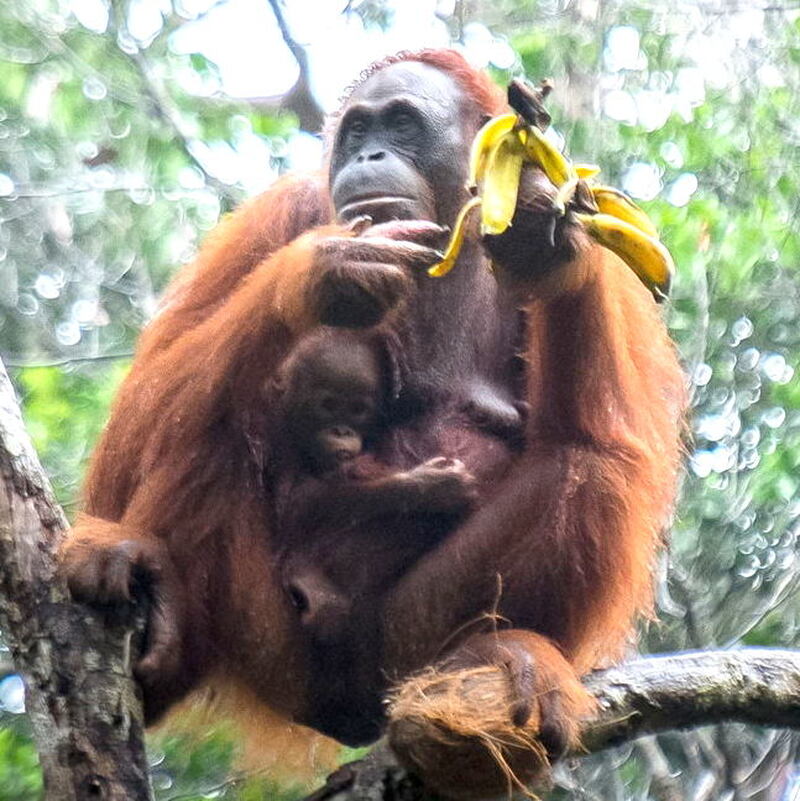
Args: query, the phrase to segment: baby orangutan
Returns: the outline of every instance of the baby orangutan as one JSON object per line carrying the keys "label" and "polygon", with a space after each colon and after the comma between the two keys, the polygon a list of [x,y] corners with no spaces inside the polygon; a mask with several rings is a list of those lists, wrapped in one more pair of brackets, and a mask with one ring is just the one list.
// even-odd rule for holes
{"label": "baby orangutan", "polygon": [[[356,602],[370,597],[438,540],[434,531],[447,530],[467,511],[475,497],[474,480],[459,460],[437,456],[405,470],[392,470],[381,464],[373,449],[381,433],[397,379],[385,334],[323,327],[301,340],[281,367],[272,385],[276,442],[282,443],[270,472],[280,477],[273,485],[284,585],[298,611],[301,622],[312,642],[333,643],[352,614]],[[516,407],[484,386],[478,386],[456,407],[483,427],[513,437],[518,435],[522,417]],[[364,538],[359,524],[373,518],[386,518],[386,536]],[[421,517],[414,533],[395,537],[392,521],[413,515]],[[380,558],[364,559],[373,550],[381,554]],[[361,568],[365,563],[371,566],[368,573]]]}
{"label": "baby orangutan", "polygon": [[[393,382],[389,353],[382,335],[323,327],[301,340],[281,367],[273,384],[275,440],[281,444],[266,474],[280,477],[270,482],[275,495],[276,531],[279,540],[284,584],[298,610],[302,624],[312,641],[327,642],[335,638],[357,598],[370,594],[373,587],[382,586],[416,554],[433,544],[426,536],[406,537],[396,543],[363,541],[359,525],[366,520],[423,514],[459,518],[474,500],[473,479],[459,460],[437,457],[400,472],[383,466],[370,451],[381,432]],[[373,561],[369,575],[360,570],[365,549],[380,551],[384,556]]]}

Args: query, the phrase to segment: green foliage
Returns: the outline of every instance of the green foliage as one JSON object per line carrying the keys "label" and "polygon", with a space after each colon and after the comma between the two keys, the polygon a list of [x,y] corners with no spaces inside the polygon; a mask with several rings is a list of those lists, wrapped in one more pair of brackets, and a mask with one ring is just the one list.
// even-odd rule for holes
{"label": "green foliage", "polygon": [[9,728],[0,729],[0,801],[34,801],[42,797],[42,784],[37,753],[30,739]]}
{"label": "green foliage", "polygon": [[300,785],[280,784],[265,776],[240,776],[235,765],[237,752],[234,733],[226,725],[218,724],[210,728],[206,727],[201,734],[169,732],[149,738],[148,749],[151,760],[151,772],[156,801],[170,801],[175,798],[184,801],[201,801],[208,798],[223,798],[229,801],[294,801],[308,794],[308,788]]}
{"label": "green foliage", "polygon": [[46,468],[60,502],[69,509],[73,502],[88,455],[105,422],[110,402],[127,369],[127,361],[112,361],[69,370],[51,367],[21,369],[14,375],[24,409],[26,426],[41,459]]}

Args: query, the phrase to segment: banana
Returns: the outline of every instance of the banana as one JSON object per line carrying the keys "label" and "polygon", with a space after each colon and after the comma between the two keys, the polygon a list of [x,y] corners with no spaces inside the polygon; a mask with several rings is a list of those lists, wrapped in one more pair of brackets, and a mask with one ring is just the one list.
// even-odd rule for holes
{"label": "banana", "polygon": [[[525,124],[516,114],[505,114],[490,119],[479,131],[472,143],[469,160],[468,188],[474,195],[460,209],[448,244],[441,261],[429,268],[428,274],[434,277],[444,276],[452,270],[462,249],[469,213],[481,206],[481,235],[500,235],[508,228],[515,212],[522,168],[526,161],[540,166],[557,190],[553,204],[554,210],[563,216],[569,209],[595,240],[616,254],[628,265],[659,301],[667,297],[675,269],[671,254],[660,241],[655,227],[642,209],[624,193],[612,187],[582,183],[593,178],[601,171],[593,164],[572,164],[544,135],[538,127]],[[594,209],[595,204],[600,213],[582,213],[575,209]]]}
{"label": "banana", "polygon": [[473,140],[470,153],[469,166],[468,188],[475,188],[484,177],[489,155],[494,145],[504,136],[512,131],[517,122],[517,116],[511,113],[493,117],[485,123]]}
{"label": "banana", "polygon": [[483,235],[500,235],[509,227],[516,208],[518,191],[524,156],[524,151],[515,132],[509,131],[496,142],[487,156],[486,167],[481,189],[482,206],[481,231]]}
{"label": "banana", "polygon": [[649,236],[658,238],[658,232],[647,214],[625,193],[613,187],[600,185],[591,187],[591,191],[600,213],[611,215],[631,224],[639,229]]}
{"label": "banana", "polygon": [[601,172],[601,168],[598,165],[577,163],[573,165],[578,178],[583,180],[587,180],[596,177]]}
{"label": "banana", "polygon": [[675,269],[673,260],[668,250],[656,237],[648,235],[638,227],[619,218],[606,213],[590,214],[575,213],[574,218],[583,224],[588,232],[596,241],[616,254],[625,262],[650,290],[659,302],[665,299],[668,295]]}
{"label": "banana", "polygon": [[461,208],[454,224],[453,230],[442,260],[428,269],[428,274],[433,277],[441,277],[450,272],[454,266],[460,252],[463,243],[467,218],[471,211],[481,204],[481,197],[477,196],[467,201]]}
{"label": "banana", "polygon": [[572,165],[566,158],[544,135],[536,126],[527,126],[519,130],[518,135],[524,147],[528,160],[540,166],[553,184],[558,187],[577,176]]}

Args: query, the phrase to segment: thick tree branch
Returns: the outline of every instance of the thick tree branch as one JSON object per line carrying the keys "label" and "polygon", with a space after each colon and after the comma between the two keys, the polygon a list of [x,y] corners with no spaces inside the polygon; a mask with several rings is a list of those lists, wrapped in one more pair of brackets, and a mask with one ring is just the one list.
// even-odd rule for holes
{"label": "thick tree branch", "polygon": [[647,734],[726,721],[736,721],[775,727],[800,728],[800,652],[768,649],[745,649],[736,651],[693,652],[639,659],[592,675],[584,683],[599,701],[598,715],[586,725],[583,737],[585,750],[592,752]]}
{"label": "thick tree branch", "polygon": [[26,433],[9,378],[0,361],[0,601],[0,624],[26,685],[26,704],[38,747],[48,801],[144,801],[151,798],[143,740],[143,721],[137,686],[131,675],[131,657],[139,651],[132,635],[133,615],[112,619],[72,603],[65,585],[55,571],[55,552],[67,524]]}
{"label": "thick tree branch", "polygon": [[[598,701],[597,713],[585,723],[582,747],[571,756],[579,757],[642,736],[659,732],[728,721],[736,721],[775,727],[800,728],[800,652],[765,649],[745,649],[737,651],[693,652],[639,659],[588,676],[584,684]],[[416,780],[398,765],[385,743],[381,743],[366,759],[347,765],[332,775],[327,784],[305,801],[386,801],[401,797],[406,801],[425,801],[430,798]]]}

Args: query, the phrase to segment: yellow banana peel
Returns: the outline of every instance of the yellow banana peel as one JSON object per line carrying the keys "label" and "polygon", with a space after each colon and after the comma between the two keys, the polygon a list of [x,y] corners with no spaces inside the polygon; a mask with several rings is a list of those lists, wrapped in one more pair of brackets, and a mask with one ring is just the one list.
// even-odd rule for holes
{"label": "yellow banana peel", "polygon": [[651,237],[658,237],[658,232],[647,214],[625,193],[613,187],[600,185],[591,187],[591,191],[600,213],[612,215],[633,225]]}
{"label": "yellow banana peel", "polygon": [[601,168],[597,165],[591,164],[577,163],[573,165],[578,178],[584,180],[588,180],[594,178],[601,172]]}
{"label": "yellow banana peel", "polygon": [[473,140],[470,154],[468,184],[469,189],[479,188],[479,194],[465,203],[458,215],[442,261],[428,269],[428,274],[434,277],[444,276],[452,270],[459,255],[464,239],[466,222],[470,212],[478,206],[482,206],[481,233],[501,234],[510,225],[515,209],[524,153],[515,131],[519,118],[514,114],[505,114],[490,119],[480,130]]}
{"label": "yellow banana peel", "polygon": [[[601,168],[592,164],[573,164],[547,139],[539,128],[527,124],[515,114],[503,114],[489,120],[479,131],[472,143],[469,161],[468,187],[474,195],[462,207],[455,221],[451,237],[441,262],[429,268],[428,274],[435,277],[445,276],[454,267],[462,247],[469,214],[481,206],[481,235],[500,235],[508,229],[515,213],[521,173],[526,162],[538,165],[557,189],[552,213],[563,216],[572,208],[574,220],[581,223],[595,240],[615,253],[625,262],[660,301],[667,296],[675,270],[671,255],[659,239],[657,230],[645,212],[626,194],[612,187],[594,184],[591,180],[599,174]],[[574,198],[580,181],[587,181],[599,213],[580,213],[575,211]]]}
{"label": "yellow banana peel", "polygon": [[454,224],[453,230],[442,260],[428,269],[428,274],[433,277],[441,277],[450,272],[454,266],[459,254],[464,240],[466,223],[468,217],[472,210],[482,204],[481,196],[475,196],[462,206]]}
{"label": "yellow banana peel", "polygon": [[519,129],[518,135],[524,147],[529,161],[541,167],[550,181],[558,187],[577,176],[571,163],[545,136],[536,126],[527,126]]}
{"label": "yellow banana peel", "polygon": [[628,265],[660,302],[668,296],[675,269],[671,254],[658,238],[648,235],[639,228],[615,216],[603,213],[593,214],[576,213],[575,218],[584,225],[587,231],[596,241],[616,254]]}
{"label": "yellow banana peel", "polygon": [[494,144],[487,158],[486,169],[481,190],[482,206],[481,231],[483,235],[500,235],[510,226],[516,207],[518,191],[524,156],[524,151],[516,135],[509,131]]}
{"label": "yellow banana peel", "polygon": [[517,122],[517,115],[509,113],[491,118],[480,130],[473,140],[470,153],[468,187],[475,188],[484,177],[490,154],[493,148],[501,139],[512,131]]}

